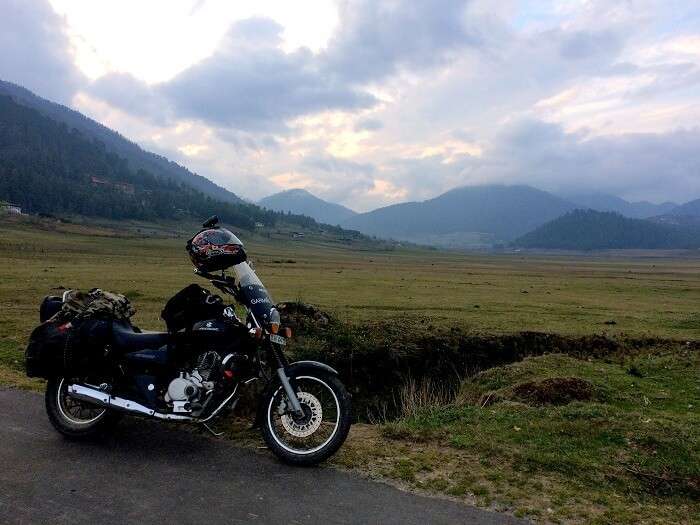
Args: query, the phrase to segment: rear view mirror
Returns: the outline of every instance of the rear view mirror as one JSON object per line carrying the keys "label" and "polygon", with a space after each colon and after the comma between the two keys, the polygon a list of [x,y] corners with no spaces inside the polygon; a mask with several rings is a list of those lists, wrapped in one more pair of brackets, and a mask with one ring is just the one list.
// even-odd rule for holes
{"label": "rear view mirror", "polygon": [[210,228],[215,226],[219,223],[219,219],[218,216],[214,215],[205,221],[202,226],[205,228]]}

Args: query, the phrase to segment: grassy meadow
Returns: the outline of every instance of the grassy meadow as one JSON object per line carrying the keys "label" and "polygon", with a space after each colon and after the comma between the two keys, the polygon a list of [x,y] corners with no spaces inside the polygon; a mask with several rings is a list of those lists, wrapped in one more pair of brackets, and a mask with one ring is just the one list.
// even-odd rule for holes
{"label": "grassy meadow", "polygon": [[[528,330],[577,335],[599,333],[683,339],[700,338],[700,257],[643,254],[572,256],[465,254],[416,249],[373,251],[361,245],[348,246],[311,239],[293,240],[287,235],[269,239],[244,233],[240,234],[260,276],[276,300],[299,300],[312,303],[351,323],[381,320],[410,324],[425,318],[437,326],[455,326],[481,333],[510,333]],[[189,282],[206,282],[192,275],[191,266],[184,251],[185,233],[176,238],[144,238],[105,229],[66,225],[56,231],[55,226],[0,222],[0,303],[4,307],[0,327],[3,338],[8,336],[21,345],[24,340],[16,334],[32,327],[41,297],[65,288],[103,288],[128,294],[138,310],[136,322],[149,330],[161,327],[159,312],[166,299]]]}
{"label": "grassy meadow", "polygon": [[[323,353],[337,343],[350,353],[367,343],[386,364],[401,358],[390,345],[411,345],[412,334],[432,331],[446,335],[415,342],[424,351],[440,351],[454,332],[494,338],[526,331],[546,332],[581,342],[593,334],[606,336],[592,341],[635,340],[635,344],[562,353],[560,348],[464,375],[458,390],[442,388],[441,383],[409,379],[395,392],[402,410],[398,417],[354,426],[350,439],[332,463],[400,484],[408,489],[443,495],[550,523],[700,523],[700,354],[700,254],[643,253],[571,255],[501,254],[462,254],[413,248],[377,249],[378,245],[340,242],[313,236],[294,241],[288,233],[242,234],[242,238],[260,276],[277,301],[303,301],[332,313],[343,334],[312,334],[300,337],[299,346]],[[38,304],[45,294],[60,294],[65,288],[102,288],[125,293],[137,308],[135,323],[146,329],[163,328],[159,315],[164,302],[181,287],[197,281],[184,250],[188,229],[177,226],[148,239],[134,227],[128,230],[0,219],[0,383],[37,389],[41,383],[24,379],[22,358],[27,336],[38,321]],[[226,432],[258,445],[257,435],[232,426]],[[367,334],[388,333],[380,339]]]}

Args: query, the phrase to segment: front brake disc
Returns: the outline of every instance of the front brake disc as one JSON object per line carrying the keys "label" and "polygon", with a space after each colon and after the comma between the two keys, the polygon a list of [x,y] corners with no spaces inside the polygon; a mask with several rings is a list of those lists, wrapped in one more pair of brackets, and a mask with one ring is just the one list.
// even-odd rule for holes
{"label": "front brake disc", "polygon": [[282,415],[281,420],[283,426],[288,433],[295,437],[302,438],[308,437],[318,430],[321,424],[323,412],[320,401],[312,394],[307,392],[301,392],[297,395],[303,410],[305,407],[305,417],[298,421],[290,414],[286,414]]}

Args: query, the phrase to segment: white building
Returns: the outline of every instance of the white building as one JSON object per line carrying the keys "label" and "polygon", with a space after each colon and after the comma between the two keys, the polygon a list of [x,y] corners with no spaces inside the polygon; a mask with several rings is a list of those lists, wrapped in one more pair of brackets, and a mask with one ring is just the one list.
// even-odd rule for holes
{"label": "white building", "polygon": [[4,202],[0,202],[0,210],[1,210],[7,213],[12,214],[21,215],[22,213],[22,209],[20,206],[10,203]]}

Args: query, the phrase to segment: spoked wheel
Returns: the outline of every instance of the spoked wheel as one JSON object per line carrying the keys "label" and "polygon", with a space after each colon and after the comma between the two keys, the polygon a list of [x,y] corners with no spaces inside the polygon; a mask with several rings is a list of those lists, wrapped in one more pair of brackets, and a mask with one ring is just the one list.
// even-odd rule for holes
{"label": "spoked wheel", "polygon": [[66,378],[53,378],[48,381],[45,396],[46,411],[50,421],[56,430],[65,436],[72,438],[84,438],[93,436],[105,430],[116,421],[117,415],[104,408],[82,401],[75,399],[68,395],[67,387],[72,382]]}
{"label": "spoked wheel", "polygon": [[313,465],[325,460],[336,452],[346,439],[351,424],[350,397],[339,379],[334,375],[318,372],[290,378],[297,389],[297,394],[304,416],[297,416],[291,413],[291,408],[283,387],[279,385],[267,391],[263,428],[263,436],[270,449],[283,461],[298,465]]}

